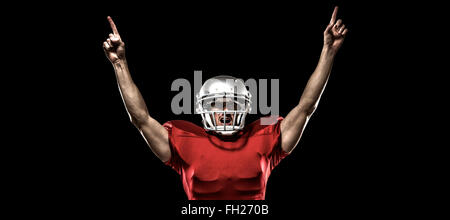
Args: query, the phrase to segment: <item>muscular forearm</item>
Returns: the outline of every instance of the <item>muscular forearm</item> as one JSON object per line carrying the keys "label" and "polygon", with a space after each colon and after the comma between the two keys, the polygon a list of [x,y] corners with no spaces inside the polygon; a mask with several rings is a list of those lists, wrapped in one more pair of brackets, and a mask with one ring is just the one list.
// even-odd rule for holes
{"label": "muscular forearm", "polygon": [[130,73],[128,67],[126,59],[123,59],[113,63],[113,66],[115,71],[116,77],[121,95],[128,113],[133,124],[138,125],[142,121],[147,119],[149,114],[146,105],[142,96],[139,90],[133,81]]}
{"label": "muscular forearm", "polygon": [[317,66],[315,70],[308,81],[306,86],[304,90],[298,105],[298,108],[305,112],[309,115],[313,113],[317,106],[321,96],[322,92],[323,92],[329,77],[332,67],[335,55],[335,52],[331,50],[324,46],[322,50],[320,58]]}

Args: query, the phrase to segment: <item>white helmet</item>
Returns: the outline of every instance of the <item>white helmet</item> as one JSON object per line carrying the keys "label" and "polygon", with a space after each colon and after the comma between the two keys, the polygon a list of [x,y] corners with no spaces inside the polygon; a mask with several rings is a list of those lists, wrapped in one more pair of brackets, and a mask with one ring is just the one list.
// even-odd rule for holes
{"label": "white helmet", "polygon": [[[203,121],[204,128],[207,130],[211,130],[223,135],[231,135],[244,128],[245,122],[245,117],[251,110],[251,95],[244,84],[243,80],[230,76],[221,75],[209,79],[204,83],[196,97],[196,113],[201,114]],[[218,126],[215,119],[218,114],[223,117],[223,124]],[[222,106],[224,102],[226,106]]]}

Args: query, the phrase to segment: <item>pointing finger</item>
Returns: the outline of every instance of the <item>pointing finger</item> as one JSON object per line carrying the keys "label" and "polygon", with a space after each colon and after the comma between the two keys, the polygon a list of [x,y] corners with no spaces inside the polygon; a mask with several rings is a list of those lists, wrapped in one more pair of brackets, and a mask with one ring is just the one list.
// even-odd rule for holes
{"label": "pointing finger", "polygon": [[114,35],[116,35],[116,37],[120,37],[119,33],[115,24],[110,16],[107,17],[107,18],[110,24],[111,28],[113,31]]}
{"label": "pointing finger", "polygon": [[338,6],[335,6],[332,16],[330,22],[330,24],[334,24],[336,20],[338,8]]}

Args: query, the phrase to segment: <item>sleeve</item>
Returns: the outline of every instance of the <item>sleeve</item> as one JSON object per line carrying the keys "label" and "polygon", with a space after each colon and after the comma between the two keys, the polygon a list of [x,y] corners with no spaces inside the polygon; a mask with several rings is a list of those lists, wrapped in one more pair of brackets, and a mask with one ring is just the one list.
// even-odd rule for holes
{"label": "sleeve", "polygon": [[270,126],[271,132],[273,134],[272,138],[273,137],[271,153],[269,154],[270,168],[272,170],[280,163],[282,159],[289,155],[288,153],[284,151],[281,147],[281,128],[280,130],[281,121],[285,118],[281,117],[278,117],[277,122],[276,124]]}
{"label": "sleeve", "polygon": [[171,121],[169,121],[165,123],[164,122],[163,127],[168,131],[169,145],[171,151],[171,155],[170,159],[166,162],[165,163],[166,165],[171,167],[179,174],[181,174],[182,166],[182,160],[180,156],[179,157],[179,152],[177,147],[175,145],[173,134],[172,129],[173,131],[173,125]]}

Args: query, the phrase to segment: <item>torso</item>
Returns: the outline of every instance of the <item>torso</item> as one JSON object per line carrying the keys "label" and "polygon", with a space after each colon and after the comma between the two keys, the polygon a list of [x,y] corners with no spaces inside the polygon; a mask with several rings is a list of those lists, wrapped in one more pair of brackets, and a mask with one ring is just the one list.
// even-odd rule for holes
{"label": "torso", "polygon": [[[171,143],[172,147],[177,151],[171,164],[181,175],[184,188],[189,199],[201,199],[214,200],[218,199],[235,200],[239,200],[264,199],[266,183],[271,171],[275,165],[272,157],[277,156],[273,151],[275,146],[279,148],[277,131],[272,129],[277,127],[265,127],[249,126],[248,129],[241,132],[240,137],[234,140],[226,141],[222,140],[215,136],[207,133],[201,128],[188,122],[173,121],[174,128],[172,128]],[[281,159],[275,158],[277,163]]]}

